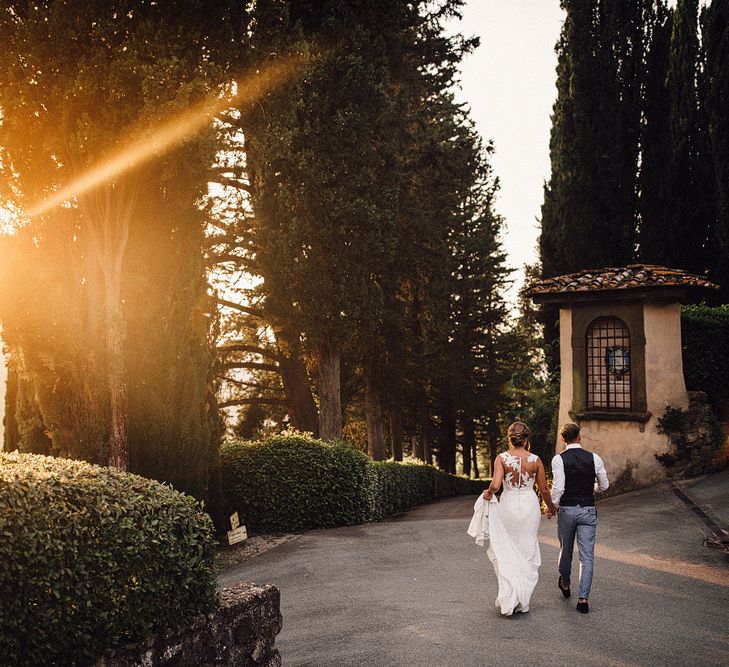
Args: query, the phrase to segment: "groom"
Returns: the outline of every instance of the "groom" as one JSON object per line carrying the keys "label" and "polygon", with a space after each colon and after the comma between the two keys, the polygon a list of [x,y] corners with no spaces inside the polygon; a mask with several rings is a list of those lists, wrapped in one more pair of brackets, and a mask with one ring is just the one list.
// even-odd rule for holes
{"label": "groom", "polygon": [[558,535],[560,543],[559,574],[558,585],[564,597],[569,598],[571,594],[570,587],[572,561],[575,537],[577,541],[581,567],[577,611],[584,613],[589,613],[588,599],[592,580],[597,519],[594,496],[594,490],[605,491],[609,485],[603,462],[599,456],[582,448],[580,434],[580,426],[568,421],[560,428],[560,439],[566,446],[566,450],[552,459],[553,484],[552,489],[552,502],[558,506]]}

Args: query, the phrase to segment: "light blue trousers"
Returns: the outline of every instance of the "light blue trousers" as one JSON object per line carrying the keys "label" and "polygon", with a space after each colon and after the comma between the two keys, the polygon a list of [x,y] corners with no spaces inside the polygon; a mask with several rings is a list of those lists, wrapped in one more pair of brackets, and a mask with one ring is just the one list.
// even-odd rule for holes
{"label": "light blue trousers", "polygon": [[577,540],[580,564],[579,591],[579,597],[587,599],[589,595],[593,576],[594,554],[597,520],[597,512],[594,506],[568,506],[558,508],[558,535],[560,544],[559,571],[563,585],[569,585],[571,580],[571,572],[575,537]]}

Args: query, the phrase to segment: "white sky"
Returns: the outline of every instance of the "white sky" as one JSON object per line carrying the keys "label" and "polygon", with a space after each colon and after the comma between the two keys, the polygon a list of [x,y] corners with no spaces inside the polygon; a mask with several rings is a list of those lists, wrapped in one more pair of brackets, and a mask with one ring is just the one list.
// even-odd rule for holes
{"label": "white sky", "polygon": [[[468,35],[478,35],[482,45],[463,62],[461,99],[469,104],[479,132],[483,137],[494,141],[496,151],[492,159],[495,174],[500,180],[501,189],[496,209],[506,220],[505,246],[509,265],[519,271],[512,276],[521,282],[523,264],[535,262],[537,255],[538,221],[543,196],[543,185],[550,173],[549,150],[550,116],[556,93],[556,56],[554,49],[564,19],[557,0],[468,0],[463,12],[463,20],[453,27]],[[517,284],[510,292],[510,297],[515,298]]]}

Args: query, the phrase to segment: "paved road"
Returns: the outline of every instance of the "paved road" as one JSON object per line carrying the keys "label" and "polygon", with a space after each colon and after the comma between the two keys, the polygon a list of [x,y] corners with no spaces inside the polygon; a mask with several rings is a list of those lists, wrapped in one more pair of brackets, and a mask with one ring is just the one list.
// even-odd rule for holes
{"label": "paved road", "polygon": [[[359,665],[378,667],[481,667],[487,665],[546,665],[612,666],[659,665],[678,666],[729,665],[729,555],[702,546],[708,529],[666,484],[607,500],[599,504],[598,546],[590,615],[577,614],[573,601],[564,601],[556,587],[556,525],[543,518],[540,532],[543,566],[528,614],[505,618],[493,606],[497,583],[483,549],[475,546],[465,532],[471,514],[472,498],[454,498],[420,507],[399,518],[377,524],[311,532],[221,574],[220,585],[227,586],[239,579],[276,584],[281,590],[284,626],[278,640],[285,667],[345,667]],[[728,471],[710,479],[712,503],[729,503],[729,475]]]}

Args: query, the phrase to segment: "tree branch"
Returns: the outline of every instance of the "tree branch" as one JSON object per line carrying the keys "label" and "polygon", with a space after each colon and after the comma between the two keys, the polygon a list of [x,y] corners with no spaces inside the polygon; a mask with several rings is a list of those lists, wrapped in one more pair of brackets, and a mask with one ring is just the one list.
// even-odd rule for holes
{"label": "tree branch", "polygon": [[225,382],[233,385],[236,387],[243,389],[254,389],[260,392],[282,392],[284,391],[283,387],[277,386],[266,385],[253,382],[247,382],[224,376],[221,379]]}
{"label": "tree branch", "polygon": [[[255,262],[244,257],[238,255],[227,253],[209,253],[206,258],[209,265],[222,264],[232,262],[241,267],[246,268],[252,268],[255,266]],[[223,245],[222,243],[218,245]]]}
{"label": "tree branch", "polygon": [[270,364],[254,362],[228,362],[221,364],[221,365],[224,370],[235,369],[243,369],[273,372],[280,372],[279,366],[275,364]]}
{"label": "tree branch", "polygon": [[248,193],[252,192],[251,186],[243,181],[235,177],[225,176],[221,174],[216,177],[213,181],[221,185],[234,188]]}
{"label": "tree branch", "polygon": [[217,347],[217,351],[222,354],[225,354],[231,352],[248,352],[254,354],[258,354],[264,357],[277,361],[281,360],[281,355],[275,351],[253,345],[232,341],[234,342],[226,343]]}
{"label": "tree branch", "polygon": [[251,398],[244,398],[231,400],[218,403],[218,408],[221,409],[234,406],[249,405],[280,405],[287,406],[288,402],[285,399],[257,397],[253,397]]}
{"label": "tree branch", "polygon": [[239,311],[249,315],[263,319],[263,311],[259,309],[253,308],[224,299],[218,297],[214,297],[214,301],[219,305]]}

